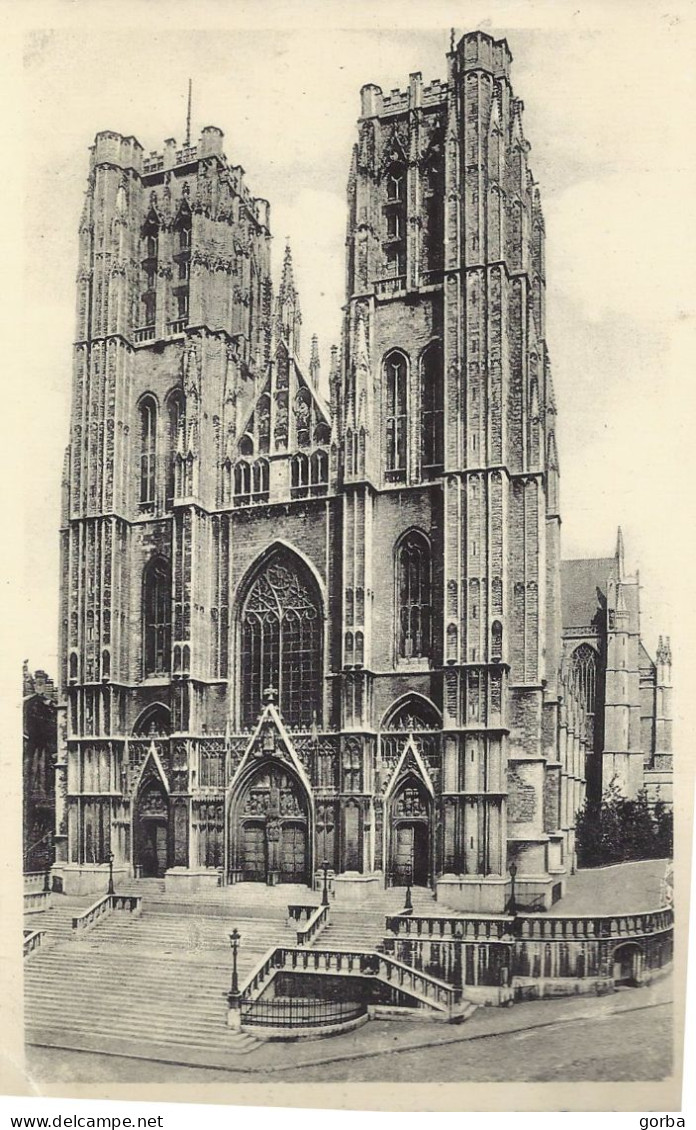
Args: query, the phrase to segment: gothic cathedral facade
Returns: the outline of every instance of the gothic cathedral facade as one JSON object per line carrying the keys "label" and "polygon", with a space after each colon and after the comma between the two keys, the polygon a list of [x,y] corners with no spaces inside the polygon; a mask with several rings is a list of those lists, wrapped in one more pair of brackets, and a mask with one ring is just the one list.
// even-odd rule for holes
{"label": "gothic cathedral facade", "polygon": [[333,349],[326,396],[314,339],[308,365],[301,360],[301,312],[288,250],[277,294],[270,279],[270,204],[250,194],[242,169],[224,158],[222,131],[208,126],[197,143],[146,156],[136,139],[104,131],[95,138],[81,226],[71,431],[65,466],[62,529],[61,687],[66,717],[57,766],[57,864],[65,889],[91,890],[111,854],[116,874],[157,875],[182,889],[220,882],[313,883],[326,862],[336,888],[357,899],[381,885],[427,885],[445,905],[501,912],[510,900],[512,870],[519,905],[549,907],[574,865],[574,818],[583,798],[586,742],[571,689],[561,702],[562,648],[559,489],[555,406],[545,336],[544,224],[505,42],[476,31],[451,46],[446,80],[424,85],[415,73],[404,91],[365,85],[348,186],[347,288],[341,349]]}

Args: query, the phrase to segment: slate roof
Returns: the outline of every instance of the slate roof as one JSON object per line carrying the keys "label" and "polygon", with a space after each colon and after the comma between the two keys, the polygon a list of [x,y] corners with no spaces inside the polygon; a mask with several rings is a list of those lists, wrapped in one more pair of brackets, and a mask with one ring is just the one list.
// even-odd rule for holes
{"label": "slate roof", "polygon": [[607,583],[609,576],[616,571],[616,559],[612,557],[568,560],[561,562],[562,616],[562,625],[564,629],[590,625],[600,606],[599,592],[605,601],[606,598]]}

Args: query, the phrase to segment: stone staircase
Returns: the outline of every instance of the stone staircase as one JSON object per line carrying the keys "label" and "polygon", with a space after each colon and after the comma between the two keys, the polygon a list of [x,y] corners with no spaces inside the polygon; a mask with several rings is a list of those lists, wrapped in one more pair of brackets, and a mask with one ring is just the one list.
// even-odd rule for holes
{"label": "stone staircase", "polygon": [[[331,904],[329,925],[312,941],[313,947],[323,949],[354,950],[372,950],[378,948],[385,936],[385,916],[398,914],[403,910],[405,901],[405,888],[391,888],[380,892],[363,905],[350,907],[337,902]],[[436,906],[431,891],[415,887],[412,891],[412,903],[415,914],[435,913]]]}
{"label": "stone staircase", "polygon": [[86,1048],[166,1059],[181,1059],[185,1050],[211,1053],[216,1057],[252,1050],[259,1042],[246,1033],[234,1032],[226,1027],[227,1007],[224,997],[231,981],[230,931],[236,927],[242,935],[237,963],[240,984],[271,947],[295,943],[295,932],[286,922],[287,906],[265,907],[261,916],[253,905],[227,907],[218,902],[214,914],[205,913],[206,903],[185,904],[166,897],[162,889],[136,884],[136,892],[144,896],[141,916],[116,911],[79,938],[72,937],[72,916],[95,899],[70,899],[56,895],[51,910],[31,916],[33,928],[46,930],[51,942],[33,953],[25,963],[25,1019],[28,1042],[55,1046]]}
{"label": "stone staircase", "polygon": [[51,898],[51,906],[48,910],[36,913],[24,915],[24,927],[28,929],[45,931],[45,936],[42,943],[42,948],[71,940],[73,936],[72,923],[73,917],[97,900],[92,897],[65,896],[54,893]]}
{"label": "stone staircase", "polygon": [[[321,895],[297,885],[270,888],[252,883],[189,894],[167,892],[162,880],[138,880],[118,884],[118,894],[138,894],[142,900],[140,915],[118,910],[98,921],[92,929],[75,937],[71,918],[98,900],[96,896],[78,898],[54,894],[51,909],[27,916],[26,926],[45,931],[45,941],[25,962],[25,1018],[28,1043],[184,1062],[225,1062],[227,1057],[253,1050],[260,1042],[248,1033],[228,1029],[226,996],[231,974],[230,931],[239,930],[238,974],[240,987],[265,958],[279,947],[296,947],[297,922],[287,920],[288,903],[319,906]],[[375,895],[368,904],[355,907],[331,903],[330,924],[313,940],[312,948],[348,955],[348,951],[376,952],[385,936],[385,916],[403,911],[405,890],[391,889]],[[427,914],[436,911],[430,891],[415,889],[412,893],[414,913]]]}

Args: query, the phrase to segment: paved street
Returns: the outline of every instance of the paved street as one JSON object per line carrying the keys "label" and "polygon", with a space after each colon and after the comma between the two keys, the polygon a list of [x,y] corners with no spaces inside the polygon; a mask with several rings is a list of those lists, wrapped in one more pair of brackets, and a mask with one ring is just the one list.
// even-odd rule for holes
{"label": "paved street", "polygon": [[299,1081],[374,1081],[414,1082],[508,1081],[597,1080],[613,1081],[663,1078],[671,1072],[671,1009],[669,1005],[655,1005],[644,1011],[573,1021],[560,1021],[552,1026],[468,1041],[367,1058],[359,1062],[338,1063],[325,1067],[298,1069],[292,1075]]}
{"label": "paved street", "polygon": [[234,1059],[229,1070],[194,1067],[45,1048],[28,1048],[27,1067],[34,1078],[46,1082],[93,1082],[106,1081],[151,1082],[257,1082],[272,1073],[275,1082],[330,1081],[463,1081],[638,1080],[662,1078],[671,1071],[671,987],[668,980],[647,988],[617,993],[608,997],[532,1002],[509,1009],[482,1009],[462,1027],[433,1024],[372,1022],[353,1034],[330,1040],[267,1045],[248,1055]]}

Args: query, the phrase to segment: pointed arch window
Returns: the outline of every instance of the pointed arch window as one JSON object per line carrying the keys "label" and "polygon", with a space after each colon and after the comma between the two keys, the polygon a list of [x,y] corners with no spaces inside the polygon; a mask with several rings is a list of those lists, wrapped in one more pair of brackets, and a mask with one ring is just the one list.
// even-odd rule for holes
{"label": "pointed arch window", "polygon": [[429,658],[431,642],[431,559],[430,546],[424,535],[417,531],[412,531],[398,543],[396,555],[397,653],[401,659]]}
{"label": "pointed arch window", "polygon": [[386,395],[386,469],[389,479],[398,480],[405,478],[406,473],[407,449],[407,394],[408,366],[406,356],[398,350],[392,350],[384,359],[384,375]]}
{"label": "pointed arch window", "polygon": [[246,728],[254,725],[262,706],[264,691],[273,687],[277,693],[280,712],[286,724],[295,729],[310,729],[315,719],[321,726],[321,669],[323,620],[316,585],[307,570],[290,553],[277,553],[255,579],[245,600],[241,617],[241,678],[242,720]]}
{"label": "pointed arch window", "polygon": [[178,278],[174,294],[176,303],[177,317],[170,324],[170,331],[179,332],[188,321],[189,309],[189,288],[191,257],[192,229],[192,217],[190,207],[184,198],[174,225],[176,248],[174,255],[175,266]]}
{"label": "pointed arch window", "polygon": [[185,430],[185,411],[183,393],[177,389],[169,394],[167,401],[167,428],[166,503],[167,509],[171,509],[175,496],[175,464],[180,437],[182,438]]}
{"label": "pointed arch window", "polygon": [[153,396],[146,395],[140,402],[139,408],[140,416],[140,503],[143,508],[153,508],[156,496],[156,463],[157,441],[157,406]]}
{"label": "pointed arch window", "polygon": [[156,318],[156,292],[158,268],[159,238],[159,224],[156,214],[152,210],[142,230],[142,288],[141,299],[143,307],[142,320],[144,326],[151,330],[153,337]]}
{"label": "pointed arch window", "polygon": [[264,502],[268,501],[269,493],[269,464],[266,459],[262,458],[255,461],[252,468],[252,494],[254,502]]}
{"label": "pointed arch window", "polygon": [[137,737],[158,736],[165,736],[171,734],[171,714],[169,708],[161,703],[154,703],[143,710],[136,720],[133,729],[133,735]]}
{"label": "pointed arch window", "polygon": [[291,497],[296,498],[306,497],[309,492],[309,458],[303,453],[298,453],[291,459]]}
{"label": "pointed arch window", "polygon": [[577,696],[588,714],[595,714],[597,670],[597,652],[589,644],[582,644],[573,652],[571,660],[572,670],[572,677]]}
{"label": "pointed arch window", "polygon": [[420,372],[421,407],[421,462],[423,471],[432,473],[442,469],[444,454],[443,368],[442,349],[440,342],[434,342],[424,352],[421,359]]}
{"label": "pointed arch window", "polygon": [[234,471],[234,502],[235,506],[248,505],[251,500],[251,466],[246,460],[239,460],[236,465]]}
{"label": "pointed arch window", "polygon": [[320,449],[314,451],[311,456],[310,465],[311,493],[315,495],[325,494],[328,486],[328,455],[326,451]]}
{"label": "pointed arch window", "polygon": [[270,452],[270,434],[271,402],[269,394],[263,394],[259,399],[256,415],[257,419],[257,429],[259,452]]}
{"label": "pointed arch window", "polygon": [[423,170],[422,179],[423,205],[422,250],[423,281],[427,284],[441,282],[444,259],[444,181],[441,157],[433,153]]}
{"label": "pointed arch window", "polygon": [[171,576],[169,564],[164,558],[156,557],[146,566],[143,579],[143,632],[144,656],[143,669],[145,675],[164,674],[170,670],[171,616]]}
{"label": "pointed arch window", "polygon": [[403,277],[406,271],[406,171],[402,165],[394,165],[387,171],[384,181],[384,204],[383,208],[384,220],[383,246],[385,258],[385,269],[388,277]]}

